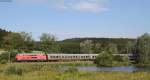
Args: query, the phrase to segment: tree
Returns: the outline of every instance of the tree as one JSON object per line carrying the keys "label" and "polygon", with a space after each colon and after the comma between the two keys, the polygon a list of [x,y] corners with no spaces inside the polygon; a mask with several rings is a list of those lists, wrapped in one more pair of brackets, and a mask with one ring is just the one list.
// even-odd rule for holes
{"label": "tree", "polygon": [[5,62],[10,61],[15,61],[15,58],[17,53],[15,52],[10,52],[12,53],[8,52],[3,52],[5,53],[0,54],[0,62],[7,61]]}
{"label": "tree", "polygon": [[130,55],[133,51],[135,43],[130,41],[128,41],[125,45],[125,52],[123,53],[129,54],[130,52]]}
{"label": "tree", "polygon": [[15,50],[19,52],[31,52],[29,51],[33,50],[34,46],[34,43],[31,35],[29,34],[31,33],[20,32],[22,33],[13,33],[9,34],[2,39],[4,39],[3,44],[3,48],[7,51],[11,51]]}
{"label": "tree", "polygon": [[43,33],[40,38],[40,40],[41,50],[47,54],[47,53],[58,52],[59,52],[59,48],[60,49],[58,44],[56,42],[56,37],[53,35],[47,33]]}
{"label": "tree", "polygon": [[13,52],[18,50],[22,44],[22,40],[23,41],[20,35],[21,34],[16,33],[13,33],[9,34],[2,39],[4,40],[2,45],[5,50],[8,51],[8,60],[10,63],[11,59],[11,56]]}
{"label": "tree", "polygon": [[3,38],[9,34],[11,33],[5,30],[0,28],[0,48],[2,48],[2,46]]}
{"label": "tree", "polygon": [[22,40],[23,41],[19,33],[12,33],[8,35],[3,38],[3,44],[2,45],[5,50],[8,51],[18,50],[22,44]]}
{"label": "tree", "polygon": [[96,43],[94,47],[94,53],[99,54],[102,50],[102,45],[100,43]]}
{"label": "tree", "polygon": [[99,54],[96,58],[94,62],[98,65],[96,66],[112,66],[113,62],[113,55],[108,53],[109,52],[104,51],[103,52]]}
{"label": "tree", "polygon": [[142,36],[137,39],[136,48],[136,52],[137,56],[136,60],[138,63],[145,64],[150,63],[150,35],[147,33],[143,34]]}
{"label": "tree", "polygon": [[93,49],[92,51],[93,45],[92,40],[85,40],[85,41],[80,43],[80,49],[82,53],[93,53]]}
{"label": "tree", "polygon": [[108,50],[108,53],[113,54],[118,54],[119,53],[118,50],[117,45],[112,43],[111,42],[108,46],[107,50],[106,51]]}
{"label": "tree", "polygon": [[[108,44],[111,43],[118,45],[117,46],[118,52],[121,53],[125,53],[125,46],[127,43],[129,41],[133,43],[135,42],[135,39],[123,38],[74,38],[70,39],[66,39],[61,41],[59,41],[60,46],[61,44],[61,49],[62,49],[64,53],[69,53],[67,52],[72,53],[72,52],[75,53],[79,53],[80,52],[81,54],[80,43],[85,41],[88,40],[92,40],[93,44],[94,43],[93,47],[94,50],[95,45],[97,44],[95,43],[100,43],[101,45],[101,51],[103,51],[108,48]],[[95,50],[92,51],[94,52],[92,53],[95,53]]]}
{"label": "tree", "polygon": [[120,66],[125,65],[129,65],[130,64],[130,60],[128,55],[120,56],[121,55],[116,55],[112,58],[114,58],[114,65],[122,65]]}
{"label": "tree", "polygon": [[34,39],[33,41],[31,33],[30,33],[23,32],[19,33],[23,41],[22,42],[22,46],[20,46],[20,50],[26,52],[31,52],[34,48]]}

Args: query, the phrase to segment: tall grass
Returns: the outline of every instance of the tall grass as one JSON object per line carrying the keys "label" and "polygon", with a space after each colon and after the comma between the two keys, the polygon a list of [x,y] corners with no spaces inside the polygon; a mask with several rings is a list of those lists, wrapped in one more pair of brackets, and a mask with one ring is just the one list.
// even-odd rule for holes
{"label": "tall grass", "polygon": [[64,66],[64,63],[63,65],[49,64],[4,64],[0,65],[0,80],[150,80],[150,73],[148,72],[137,72],[133,73],[125,72],[94,72],[78,71],[76,67],[77,66],[68,66],[70,67],[66,69]]}

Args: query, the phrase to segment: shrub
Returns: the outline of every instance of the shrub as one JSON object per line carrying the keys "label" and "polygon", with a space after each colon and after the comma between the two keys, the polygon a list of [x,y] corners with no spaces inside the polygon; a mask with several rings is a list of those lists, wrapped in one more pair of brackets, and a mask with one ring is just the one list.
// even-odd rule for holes
{"label": "shrub", "polygon": [[[15,57],[17,53],[15,52],[5,52],[1,54],[0,55],[0,61],[4,61],[2,60],[8,61],[10,59],[11,63],[13,61],[15,61]],[[9,57],[10,57],[11,58],[9,58]]]}
{"label": "shrub", "polygon": [[118,66],[126,66],[130,65],[130,60],[128,56],[114,56],[114,60],[113,65]]}
{"label": "shrub", "polygon": [[96,66],[112,66],[113,60],[113,55],[110,54],[104,51],[98,55],[94,62],[98,65]]}
{"label": "shrub", "polygon": [[13,65],[11,65],[7,67],[6,68],[4,71],[4,73],[9,75],[9,74],[22,75],[23,73],[23,68]]}

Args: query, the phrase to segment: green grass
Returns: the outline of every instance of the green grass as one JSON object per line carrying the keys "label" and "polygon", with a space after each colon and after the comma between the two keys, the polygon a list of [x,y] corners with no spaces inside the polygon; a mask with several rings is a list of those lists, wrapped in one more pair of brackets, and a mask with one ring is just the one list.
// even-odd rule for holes
{"label": "green grass", "polygon": [[[75,67],[79,65],[62,64],[37,64],[21,63],[21,64],[16,63],[12,64],[14,63],[10,64],[1,64],[0,67],[0,80],[150,80],[150,73],[148,72],[137,72],[133,73],[125,72],[96,72],[78,71]],[[71,66],[70,67],[69,69],[62,68],[67,65]]]}

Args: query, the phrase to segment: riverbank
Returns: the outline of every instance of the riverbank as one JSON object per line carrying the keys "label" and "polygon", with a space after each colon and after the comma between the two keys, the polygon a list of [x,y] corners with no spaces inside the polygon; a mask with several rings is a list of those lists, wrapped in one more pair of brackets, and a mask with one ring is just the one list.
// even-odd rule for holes
{"label": "riverbank", "polygon": [[150,80],[150,74],[146,72],[138,72],[134,73],[118,72],[80,72],[82,71],[73,73],[69,72],[65,72],[55,71],[34,71],[32,72],[31,72],[24,74],[20,76],[21,75],[12,75],[0,74],[0,79],[3,80]]}
{"label": "riverbank", "polygon": [[[81,71],[77,69],[77,66],[79,65],[61,64],[39,64],[21,63],[12,63],[10,64],[6,64],[0,65],[0,80],[121,80],[150,80],[150,72],[119,72],[115,72],[93,71]],[[64,66],[69,65],[69,67],[67,68]]]}

